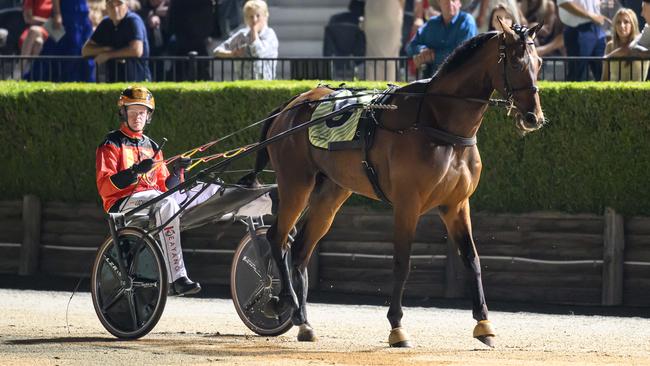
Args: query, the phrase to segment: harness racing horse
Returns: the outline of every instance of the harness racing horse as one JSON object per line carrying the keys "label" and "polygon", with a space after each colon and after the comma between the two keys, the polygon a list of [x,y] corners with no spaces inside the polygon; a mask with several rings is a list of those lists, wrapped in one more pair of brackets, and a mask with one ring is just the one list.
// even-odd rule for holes
{"label": "harness racing horse", "polygon": [[[258,154],[254,176],[270,161],[275,170],[279,193],[278,219],[266,234],[280,271],[283,285],[279,295],[266,304],[265,313],[271,316],[293,307],[292,322],[299,326],[298,341],[314,341],[316,336],[307,319],[307,265],[317,243],[328,231],[339,208],[353,192],[374,199],[384,198],[392,204],[394,212],[394,286],[387,316],[392,328],[389,337],[389,346],[410,347],[408,335],[401,327],[403,290],[410,270],[410,253],[419,217],[435,207],[471,276],[473,315],[477,322],[472,335],[489,346],[494,347],[494,333],[488,319],[488,311],[482,285],[480,263],[472,235],[469,199],[477,187],[482,166],[475,138],[494,89],[508,98],[517,129],[523,134],[539,129],[545,122],[535,81],[542,62],[532,43],[539,26],[527,29],[517,25],[504,31],[481,34],[467,41],[450,55],[434,77],[424,84],[413,83],[393,91],[387,102],[399,109],[382,111],[374,137],[374,144],[365,157],[361,150],[328,151],[310,146],[307,131],[302,131],[270,145]],[[284,111],[265,125],[262,139],[274,136],[309,119],[314,108],[312,104],[299,103],[318,100],[334,91],[320,86],[294,98],[276,111]],[[287,242],[290,231],[306,207],[305,222],[292,245]],[[372,163],[377,174],[374,188],[361,161]]]}

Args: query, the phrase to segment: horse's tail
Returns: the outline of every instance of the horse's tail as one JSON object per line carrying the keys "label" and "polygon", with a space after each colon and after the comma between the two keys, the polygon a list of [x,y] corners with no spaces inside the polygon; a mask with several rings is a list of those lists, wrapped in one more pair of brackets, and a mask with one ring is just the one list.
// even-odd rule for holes
{"label": "horse's tail", "polygon": [[[237,184],[247,186],[253,186],[259,184],[257,177],[260,172],[262,172],[267,165],[270,159],[268,149],[265,148],[258,151],[256,158],[254,169],[239,180]],[[260,143],[266,140],[269,129],[277,117],[266,120],[263,125],[259,140]],[[272,116],[284,110],[292,101],[296,99],[299,95],[296,95],[272,111],[268,116]]]}

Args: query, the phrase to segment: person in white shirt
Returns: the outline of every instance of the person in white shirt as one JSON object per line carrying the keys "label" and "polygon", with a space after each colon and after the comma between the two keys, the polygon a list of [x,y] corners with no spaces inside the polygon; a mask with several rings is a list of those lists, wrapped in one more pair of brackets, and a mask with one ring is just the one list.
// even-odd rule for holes
{"label": "person in white shirt", "polygon": [[[268,18],[269,14],[266,2],[259,0],[248,0],[243,8],[244,16],[246,27],[239,30],[213,50],[214,56],[218,58],[277,58],[279,42],[275,33],[272,28],[268,27]],[[262,60],[260,61],[253,61],[235,62],[235,69],[236,77],[242,79],[260,79],[271,80],[275,78],[277,61],[273,60]]]}
{"label": "person in white shirt", "polygon": [[[606,45],[606,36],[602,26],[606,22],[611,22],[609,19],[600,14],[600,4],[599,0],[558,0],[559,12],[560,19],[565,26],[563,33],[564,43],[568,56],[590,56],[603,57]],[[602,61],[570,61],[568,67],[568,72],[567,79],[573,81],[583,81],[588,80],[588,65],[596,81],[600,79],[602,72]]]}

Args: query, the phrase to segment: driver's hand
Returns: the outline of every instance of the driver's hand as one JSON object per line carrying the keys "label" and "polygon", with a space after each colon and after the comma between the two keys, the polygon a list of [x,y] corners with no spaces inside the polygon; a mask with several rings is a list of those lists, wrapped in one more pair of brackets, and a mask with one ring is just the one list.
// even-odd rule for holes
{"label": "driver's hand", "polygon": [[153,159],[149,158],[142,160],[142,161],[131,166],[131,170],[135,173],[139,174],[143,174],[149,172],[152,168],[154,163]]}

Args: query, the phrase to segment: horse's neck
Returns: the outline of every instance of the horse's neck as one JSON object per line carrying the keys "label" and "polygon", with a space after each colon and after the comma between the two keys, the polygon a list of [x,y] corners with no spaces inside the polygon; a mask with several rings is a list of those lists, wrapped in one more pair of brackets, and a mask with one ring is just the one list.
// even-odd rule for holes
{"label": "horse's neck", "polygon": [[[490,51],[490,41],[482,49],[476,52],[471,59],[466,61],[463,66],[449,73],[440,76],[428,87],[428,92],[435,95],[425,100],[425,104],[435,127],[460,136],[469,137],[476,135],[488,105],[476,101],[481,100],[487,101],[494,90],[490,72],[497,60],[496,54]],[[435,94],[448,95],[452,98],[437,98]]]}

